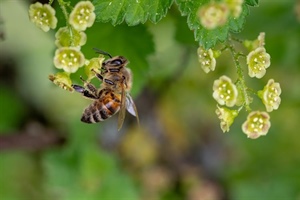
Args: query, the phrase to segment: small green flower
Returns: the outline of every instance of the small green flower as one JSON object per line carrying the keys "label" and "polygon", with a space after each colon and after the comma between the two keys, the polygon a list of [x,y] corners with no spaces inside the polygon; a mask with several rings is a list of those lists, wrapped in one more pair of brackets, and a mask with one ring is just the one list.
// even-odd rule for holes
{"label": "small green flower", "polygon": [[270,79],[264,89],[260,91],[258,91],[258,95],[262,100],[266,108],[267,112],[272,112],[273,110],[277,110],[281,102],[280,93],[281,95],[281,88],[279,83],[273,81],[275,80],[271,79]]}
{"label": "small green flower", "polygon": [[229,10],[228,6],[225,3],[213,2],[200,7],[198,12],[198,16],[200,20],[201,25],[207,29],[214,29],[218,27],[222,26],[227,22],[229,14]]}
{"label": "small green flower", "polygon": [[60,72],[55,75],[49,75],[49,80],[53,82],[55,84],[62,88],[62,89],[67,90],[71,92],[73,91],[73,89],[71,85],[72,85],[72,82],[68,73],[62,72]]}
{"label": "small green flower", "polygon": [[198,61],[200,62],[201,66],[205,73],[209,73],[210,71],[214,71],[216,66],[216,58],[215,60],[214,55],[212,49],[207,50],[203,49],[205,48],[199,47],[197,51],[198,55]]}
{"label": "small green flower", "polygon": [[252,51],[258,48],[259,47],[264,47],[265,43],[265,32],[261,32],[257,38],[257,39],[252,41],[250,40],[245,40],[243,43],[246,48],[250,51]]}
{"label": "small green flower", "polygon": [[95,72],[92,71],[95,71],[99,73],[101,72],[99,71],[101,67],[103,62],[105,59],[103,55],[100,55],[100,56],[96,58],[92,58],[91,60],[86,60],[85,67],[85,72],[88,78],[87,80],[88,82],[95,77]]}
{"label": "small green flower", "polygon": [[94,12],[93,12],[95,8],[93,4],[89,1],[81,1],[79,2],[78,2],[72,11],[69,18],[69,22],[75,29],[79,31],[83,31],[86,30],[87,27],[91,27],[93,24],[95,20],[96,16]]}
{"label": "small green flower", "polygon": [[240,15],[242,11],[242,5],[244,1],[242,0],[225,0],[225,2],[228,6],[228,7],[234,18],[238,18]]}
{"label": "small green flower", "polygon": [[266,68],[268,68],[269,67],[271,63],[270,60],[270,56],[266,51],[264,47],[259,47],[254,50],[250,52],[247,56],[248,73],[250,77],[262,78],[265,74],[266,72]]}
{"label": "small green flower", "polygon": [[225,105],[229,107],[231,107],[235,105],[237,99],[238,93],[238,91],[236,87],[232,82],[230,78],[226,76],[221,76],[219,79],[214,81],[213,88],[213,98],[221,105]]}
{"label": "small green flower", "polygon": [[86,42],[87,38],[85,33],[84,32],[80,32],[72,28],[71,27],[71,31],[68,27],[62,27],[56,32],[55,36],[56,38],[55,43],[57,47],[69,47],[73,46],[74,47],[78,47],[83,46]]}
{"label": "small green flower", "polygon": [[263,136],[267,134],[269,129],[271,125],[270,120],[268,113],[264,112],[257,111],[253,111],[248,115],[247,120],[243,123],[242,128],[243,132],[249,137],[247,138],[255,139],[261,136]]}
{"label": "small green flower", "polygon": [[230,127],[234,121],[235,117],[238,115],[238,111],[236,110],[231,110],[225,107],[220,107],[217,105],[216,113],[221,122],[220,121],[220,126],[223,132],[229,132],[230,128]]}
{"label": "small green flower", "polygon": [[63,47],[56,50],[54,58],[54,64],[56,68],[61,69],[68,73],[75,73],[78,69],[79,68],[83,66],[85,61],[84,55],[78,49],[74,47]]}
{"label": "small green flower", "polygon": [[50,5],[46,4],[44,4],[44,5],[38,2],[29,6],[29,15],[30,21],[32,21],[35,25],[41,29],[46,32],[48,32],[50,28],[53,29],[55,29],[57,24],[57,19],[55,16],[55,11]]}

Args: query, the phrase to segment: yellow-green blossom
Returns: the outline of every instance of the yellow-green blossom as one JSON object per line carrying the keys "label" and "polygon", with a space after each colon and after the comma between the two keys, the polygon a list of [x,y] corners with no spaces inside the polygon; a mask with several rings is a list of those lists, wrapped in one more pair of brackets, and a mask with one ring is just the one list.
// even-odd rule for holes
{"label": "yellow-green blossom", "polygon": [[72,11],[69,17],[69,22],[75,29],[79,31],[83,31],[87,28],[92,26],[95,20],[96,16],[94,12],[95,7],[94,6],[90,1],[82,1],[78,2]]}
{"label": "yellow-green blossom", "polygon": [[281,88],[279,83],[273,81],[275,80],[271,79],[270,79],[264,89],[258,92],[258,95],[262,100],[265,106],[267,111],[270,112],[274,110],[277,110],[281,102],[280,93],[281,95]]}
{"label": "yellow-green blossom", "polygon": [[49,80],[50,80],[55,84],[65,90],[72,91],[73,91],[73,89],[71,85],[72,85],[72,82],[68,73],[62,72],[58,72],[57,74],[53,75],[49,75]]}
{"label": "yellow-green blossom", "polygon": [[263,136],[267,134],[269,129],[271,125],[270,120],[268,113],[264,112],[257,111],[253,111],[248,115],[247,120],[243,123],[242,128],[243,132],[249,137],[247,138],[255,139],[261,136]]}
{"label": "yellow-green blossom", "polygon": [[212,49],[207,50],[203,49],[205,48],[199,47],[197,51],[198,55],[198,60],[201,65],[201,66],[205,73],[209,73],[210,71],[214,71],[216,66],[216,58],[215,60],[214,55]]}
{"label": "yellow-green blossom", "polygon": [[216,113],[221,122],[220,121],[220,126],[223,132],[229,132],[230,128],[230,127],[234,121],[235,117],[238,115],[238,111],[236,110],[231,110],[225,107],[220,107],[217,105]]}
{"label": "yellow-green blossom", "polygon": [[56,33],[55,36],[56,38],[55,43],[57,47],[69,47],[73,46],[74,47],[78,47],[83,46],[86,42],[87,38],[85,33],[83,32],[77,31],[76,29],[72,28],[65,27],[61,27]]}
{"label": "yellow-green blossom", "polygon": [[242,6],[244,1],[242,0],[225,0],[225,2],[228,6],[228,7],[234,18],[238,18],[240,15],[242,11]]}
{"label": "yellow-green blossom", "polygon": [[75,73],[78,69],[84,65],[85,60],[84,56],[81,51],[80,52],[77,48],[71,47],[63,47],[56,50],[54,58],[54,64],[56,68],[61,69],[68,73]]}
{"label": "yellow-green blossom", "polygon": [[212,2],[202,6],[201,6],[198,12],[198,16],[200,20],[201,25],[207,29],[214,29],[218,27],[222,26],[226,23],[228,19],[229,11],[227,4],[218,2]]}
{"label": "yellow-green blossom", "polygon": [[88,82],[93,78],[95,77],[95,72],[101,73],[100,72],[100,71],[102,64],[105,59],[103,55],[100,55],[100,56],[96,58],[92,58],[91,60],[86,60],[85,67],[85,72],[88,78],[87,79]]}
{"label": "yellow-green blossom", "polygon": [[55,29],[57,24],[57,19],[55,16],[55,11],[50,5],[46,4],[44,4],[44,5],[38,2],[34,3],[36,4],[31,4],[29,8],[29,15],[30,21],[32,21],[36,26],[40,28],[44,31],[47,32],[51,27],[51,29]]}
{"label": "yellow-green blossom", "polygon": [[236,88],[235,84],[233,84],[230,78],[226,76],[221,76],[219,79],[214,81],[213,88],[213,98],[221,105],[225,105],[229,107],[230,107],[234,106],[237,100],[238,92],[237,88]]}
{"label": "yellow-green blossom", "polygon": [[266,51],[264,47],[259,47],[254,50],[250,52],[247,56],[248,73],[250,77],[262,78],[265,74],[266,73],[266,69],[270,66],[271,62],[270,61],[270,56]]}

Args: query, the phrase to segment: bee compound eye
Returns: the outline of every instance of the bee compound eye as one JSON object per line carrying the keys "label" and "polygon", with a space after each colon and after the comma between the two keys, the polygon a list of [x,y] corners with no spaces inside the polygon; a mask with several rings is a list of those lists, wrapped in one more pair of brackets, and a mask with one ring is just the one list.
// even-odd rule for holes
{"label": "bee compound eye", "polygon": [[112,61],[111,62],[112,65],[117,65],[115,66],[123,64],[122,60],[118,59],[116,59]]}

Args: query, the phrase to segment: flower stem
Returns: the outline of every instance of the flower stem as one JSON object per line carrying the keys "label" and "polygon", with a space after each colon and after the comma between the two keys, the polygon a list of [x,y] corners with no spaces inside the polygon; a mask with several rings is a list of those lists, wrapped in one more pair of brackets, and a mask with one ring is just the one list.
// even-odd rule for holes
{"label": "flower stem", "polygon": [[236,52],[233,45],[231,44],[229,44],[229,49],[233,57],[234,63],[235,64],[238,77],[238,81],[237,82],[239,89],[240,92],[242,92],[242,96],[244,104],[246,111],[251,111],[250,104],[250,99],[247,92],[248,89],[245,82],[245,79],[242,68],[239,61],[239,57],[242,55],[237,52]]}
{"label": "flower stem", "polygon": [[63,1],[65,0],[58,0],[58,2],[61,8],[65,18],[67,27],[68,27],[71,40],[71,46],[75,45],[74,44],[73,29],[71,25],[69,23],[69,14],[66,8],[66,5],[70,4]]}

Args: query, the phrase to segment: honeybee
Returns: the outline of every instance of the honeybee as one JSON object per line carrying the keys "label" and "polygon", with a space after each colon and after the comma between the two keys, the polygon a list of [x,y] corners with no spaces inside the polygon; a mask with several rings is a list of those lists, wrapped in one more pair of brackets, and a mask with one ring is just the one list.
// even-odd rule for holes
{"label": "honeybee", "polygon": [[93,84],[86,81],[81,77],[80,78],[83,82],[85,87],[78,85],[73,84],[72,86],[74,90],[80,93],[85,97],[94,100],[84,111],[81,118],[81,121],[87,123],[95,123],[103,121],[115,114],[119,111],[118,122],[118,130],[120,130],[123,124],[125,118],[126,110],[132,115],[136,117],[139,125],[139,119],[136,107],[132,98],[129,93],[131,89],[132,83],[132,74],[130,69],[126,67],[128,61],[125,57],[121,56],[117,56],[113,57],[109,54],[101,50],[95,49],[97,53],[103,54],[109,56],[110,58],[103,62],[99,73],[94,70],[92,70],[97,78],[102,82],[99,90]]}

